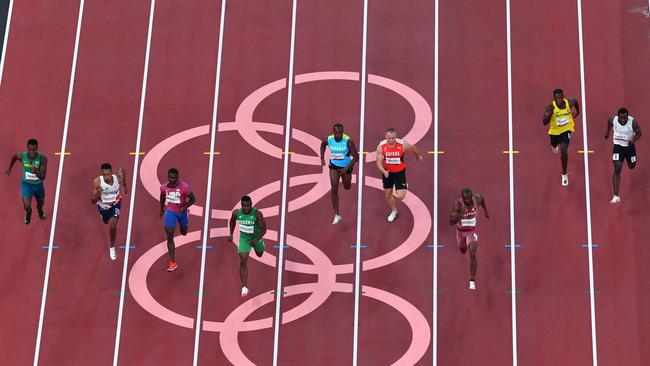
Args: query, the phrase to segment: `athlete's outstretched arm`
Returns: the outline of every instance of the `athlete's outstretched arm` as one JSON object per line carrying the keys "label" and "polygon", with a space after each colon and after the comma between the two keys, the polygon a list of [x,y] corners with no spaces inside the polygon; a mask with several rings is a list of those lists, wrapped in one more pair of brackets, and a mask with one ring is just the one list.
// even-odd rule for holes
{"label": "athlete's outstretched arm", "polygon": [[352,159],[352,160],[347,168],[351,168],[356,163],[359,161],[359,154],[355,144],[353,140],[349,138],[348,143],[348,145]]}
{"label": "athlete's outstretched arm", "polygon": [[96,204],[99,200],[102,192],[102,189],[99,182],[99,178],[97,178],[93,180],[93,186],[91,192],[91,198],[90,200],[92,204]]}
{"label": "athlete's outstretched arm", "polygon": [[451,211],[449,219],[450,225],[454,225],[457,224],[460,219],[462,215],[462,208],[461,203],[457,201],[452,207],[452,211]]}
{"label": "athlete's outstretched arm", "polygon": [[423,160],[423,157],[419,152],[416,146],[409,143],[404,140],[403,142],[404,144],[404,148],[407,150],[412,152],[415,156],[417,161],[419,162]]}
{"label": "athlete's outstretched arm", "polygon": [[260,230],[259,234],[252,240],[251,239],[251,244],[254,244],[259,240],[263,238],[267,230],[267,228],[265,220],[263,215],[259,208],[256,212],[257,223],[258,223]]}
{"label": "athlete's outstretched arm", "polygon": [[127,185],[125,173],[123,168],[119,168],[117,173],[118,179],[118,181],[121,187],[121,193],[122,195],[126,195],[128,194],[128,190]]}
{"label": "athlete's outstretched arm", "polygon": [[637,121],[635,120],[633,120],[633,125],[632,123],[633,130],[635,133],[634,138],[633,136],[632,142],[634,143],[641,138],[641,130],[639,125]]}
{"label": "athlete's outstretched arm", "polygon": [[575,114],[573,114],[573,116],[574,118],[580,115],[580,107],[578,102],[575,98],[571,98],[570,100],[569,98],[569,106],[575,109]]}
{"label": "athlete's outstretched arm", "polygon": [[17,153],[13,155],[10,161],[9,167],[6,171],[6,174],[9,175],[11,174],[12,168],[15,162],[22,159],[22,157],[20,153]]}
{"label": "athlete's outstretched arm", "polygon": [[44,156],[41,157],[41,162],[40,166],[38,170],[33,169],[33,173],[35,173],[40,180],[45,180],[47,171],[47,158]]}
{"label": "athlete's outstretched arm", "polygon": [[159,213],[160,218],[162,218],[164,214],[165,203],[166,199],[165,193],[161,191],[160,196],[160,215]]}
{"label": "athlete's outstretched arm", "polygon": [[183,204],[182,210],[184,211],[188,209],[189,207],[195,203],[195,197],[193,193],[194,192],[189,192],[188,196],[189,200],[184,206]]}
{"label": "athlete's outstretched arm", "polygon": [[604,136],[605,139],[607,139],[609,138],[609,134],[611,130],[613,127],[613,118],[614,118],[613,116],[608,119],[606,132]]}
{"label": "athlete's outstretched arm", "polygon": [[553,114],[554,108],[553,104],[549,104],[546,108],[544,113],[543,120],[543,125],[548,125],[550,122],[551,118]]}
{"label": "athlete's outstretched arm", "polygon": [[229,221],[229,229],[230,231],[228,241],[229,243],[233,241],[233,235],[236,224],[237,218],[237,214],[238,210],[236,209],[234,210],[233,211],[231,217]]}
{"label": "athlete's outstretched arm", "polygon": [[485,200],[483,196],[477,194],[476,196],[476,200],[478,204],[482,207],[485,215],[488,219],[490,218],[489,215],[485,202]]}
{"label": "athlete's outstretched arm", "polygon": [[321,166],[324,166],[325,164],[324,156],[327,145],[328,145],[327,140],[328,139],[324,139],[321,143],[320,150]]}

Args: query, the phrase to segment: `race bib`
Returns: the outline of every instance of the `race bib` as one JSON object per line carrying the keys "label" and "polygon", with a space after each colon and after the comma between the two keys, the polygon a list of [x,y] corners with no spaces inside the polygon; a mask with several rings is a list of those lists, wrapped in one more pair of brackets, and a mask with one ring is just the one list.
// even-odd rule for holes
{"label": "race bib", "polygon": [[254,234],[254,226],[248,225],[241,225],[240,223],[240,232],[248,234]]}
{"label": "race bib", "polygon": [[31,172],[25,172],[25,180],[30,180],[34,181],[39,180],[38,176],[35,174]]}
{"label": "race bib", "polygon": [[117,193],[110,193],[108,194],[102,194],[101,201],[102,199],[102,203],[108,204],[115,203],[113,202],[117,201],[118,195]]}
{"label": "race bib", "polygon": [[461,226],[465,227],[468,226],[472,226],[470,227],[476,226],[476,218],[471,218],[473,219],[462,219],[461,222]]}
{"label": "race bib", "polygon": [[629,139],[627,139],[627,135],[614,132],[614,140],[616,140],[625,142]]}
{"label": "race bib", "polygon": [[177,192],[168,192],[166,198],[166,200],[170,203],[176,204],[180,204],[181,202],[180,195],[176,195]]}
{"label": "race bib", "polygon": [[618,161],[620,157],[619,153],[614,153],[612,157],[613,161]]}
{"label": "race bib", "polygon": [[385,158],[386,164],[396,165],[399,165],[401,162],[401,158],[397,157],[387,157]]}
{"label": "race bib", "polygon": [[568,116],[564,117],[558,117],[556,120],[556,125],[558,126],[562,126],[568,124],[570,120]]}
{"label": "race bib", "polygon": [[334,153],[331,155],[331,159],[334,160],[344,160],[345,158],[344,154],[340,153]]}

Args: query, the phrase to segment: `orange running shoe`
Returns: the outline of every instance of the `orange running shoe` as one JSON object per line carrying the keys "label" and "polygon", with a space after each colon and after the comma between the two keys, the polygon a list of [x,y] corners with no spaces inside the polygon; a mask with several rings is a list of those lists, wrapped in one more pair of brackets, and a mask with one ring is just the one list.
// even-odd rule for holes
{"label": "orange running shoe", "polygon": [[170,261],[169,264],[169,265],[167,269],[168,272],[171,272],[178,268],[178,267],[174,261]]}

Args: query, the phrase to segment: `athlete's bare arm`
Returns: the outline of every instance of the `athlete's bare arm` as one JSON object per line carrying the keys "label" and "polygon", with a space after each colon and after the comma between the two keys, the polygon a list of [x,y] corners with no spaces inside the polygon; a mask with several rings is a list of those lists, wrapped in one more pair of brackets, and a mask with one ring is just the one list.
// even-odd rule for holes
{"label": "athlete's bare arm", "polygon": [[415,156],[417,161],[419,162],[423,160],[423,157],[419,152],[416,146],[411,144],[404,140],[403,142],[404,148],[404,149],[412,152]]}
{"label": "athlete's bare arm", "polygon": [[580,115],[580,107],[578,101],[574,98],[570,98],[569,101],[569,105],[571,109],[572,107],[572,116],[575,118]]}
{"label": "athlete's bare arm", "polygon": [[119,168],[117,172],[118,181],[121,187],[120,190],[122,195],[124,196],[128,194],[128,190],[127,185],[125,173],[123,168]]}
{"label": "athlete's bare arm", "polygon": [[22,157],[21,153],[15,153],[11,158],[10,162],[9,167],[6,171],[6,175],[10,175],[12,171],[12,168],[15,162],[21,160],[22,158]]}
{"label": "athlete's bare arm", "polygon": [[637,121],[635,120],[633,120],[632,126],[635,133],[635,134],[633,138],[630,142],[633,144],[641,138],[641,130],[639,125]]}
{"label": "athlete's bare arm", "polygon": [[181,207],[181,211],[186,211],[189,207],[195,203],[195,197],[193,193],[194,192],[189,192],[188,196],[189,200]]}
{"label": "athlete's bare arm", "polygon": [[258,235],[254,238],[250,240],[250,245],[254,245],[258,242],[257,241],[263,238],[267,230],[266,223],[262,213],[259,209],[257,210],[256,211],[256,215],[257,223],[260,229],[260,231]]}
{"label": "athlete's bare arm", "polygon": [[480,205],[483,209],[485,215],[489,220],[489,214],[486,206],[484,197],[480,195],[476,194],[478,195],[475,195],[475,199],[478,205]]}
{"label": "athlete's bare arm", "polygon": [[160,215],[159,213],[160,218],[162,218],[164,214],[165,203],[166,199],[165,192],[164,194],[161,190],[160,197]]}
{"label": "athlete's bare arm", "polygon": [[95,178],[93,181],[93,185],[91,193],[91,198],[90,200],[92,204],[96,204],[100,199],[102,191],[100,184],[99,178]]}
{"label": "athlete's bare arm", "polygon": [[380,172],[380,173],[386,177],[388,177],[389,173],[389,171],[384,169],[383,164],[384,156],[380,145],[377,146],[376,157],[376,164],[377,168]]}
{"label": "athlete's bare arm", "polygon": [[613,116],[608,119],[606,132],[604,136],[605,139],[608,139],[612,128],[613,128],[613,122],[614,116]]}
{"label": "athlete's bare arm", "polygon": [[554,107],[552,103],[546,107],[543,118],[543,125],[547,125],[550,123],[552,115],[553,115]]}
{"label": "athlete's bare arm", "polygon": [[460,219],[462,215],[462,204],[458,201],[457,201],[453,204],[449,219],[450,225],[454,225],[457,224]]}
{"label": "athlete's bare arm", "polygon": [[352,139],[348,139],[348,146],[350,153],[351,157],[351,161],[346,168],[342,170],[342,174],[347,174],[354,165],[359,159],[359,155],[355,144],[353,140]]}
{"label": "athlete's bare arm", "polygon": [[328,145],[327,140],[328,139],[324,139],[321,143],[320,150],[321,166],[325,166],[325,160],[324,156],[327,145]]}
{"label": "athlete's bare arm", "polygon": [[45,180],[47,171],[47,159],[45,156],[41,156],[41,161],[39,169],[37,169],[34,167],[32,167],[32,172],[41,180]]}
{"label": "athlete's bare arm", "polygon": [[231,217],[229,221],[229,227],[230,231],[229,235],[228,240],[229,243],[233,242],[233,235],[237,220],[237,216],[238,210],[236,209],[232,211],[232,213]]}

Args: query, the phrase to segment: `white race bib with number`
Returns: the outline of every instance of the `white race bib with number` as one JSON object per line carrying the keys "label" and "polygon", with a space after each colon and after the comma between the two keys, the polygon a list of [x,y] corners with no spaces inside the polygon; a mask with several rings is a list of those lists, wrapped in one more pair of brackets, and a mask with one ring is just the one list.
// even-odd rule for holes
{"label": "white race bib with number", "polygon": [[613,161],[618,161],[620,157],[619,153],[614,153],[612,157]]}
{"label": "white race bib with number", "polygon": [[33,180],[31,181],[39,180],[38,176],[35,174],[31,172],[25,172],[25,179],[28,180]]}
{"label": "white race bib with number", "polygon": [[562,126],[568,124],[570,120],[568,116],[564,117],[558,117],[556,120],[556,125],[558,126]]}
{"label": "white race bib with number", "polygon": [[166,200],[171,203],[176,204],[181,204],[180,195],[175,195],[176,192],[169,192],[166,197]]}
{"label": "white race bib with number", "polygon": [[386,157],[385,160],[387,164],[395,165],[399,165],[401,162],[401,158],[397,157]]}
{"label": "white race bib with number", "polygon": [[102,193],[101,199],[102,201],[102,203],[109,204],[113,203],[116,201],[117,197],[117,193],[110,193],[108,194]]}
{"label": "white race bib with number", "polygon": [[465,227],[468,226],[476,226],[476,218],[471,218],[473,219],[462,219],[461,222],[461,226]]}
{"label": "white race bib with number", "polygon": [[614,132],[614,140],[623,141],[623,142],[627,142],[628,138],[626,134],[622,134]]}
{"label": "white race bib with number", "polygon": [[240,232],[248,234],[254,234],[254,226],[248,225],[241,225],[240,223]]}
{"label": "white race bib with number", "polygon": [[340,153],[334,153],[331,155],[331,159],[334,160],[344,160],[345,158],[344,154]]}

